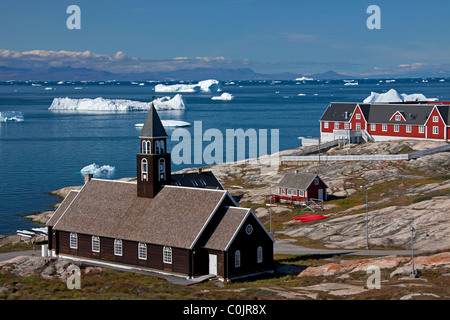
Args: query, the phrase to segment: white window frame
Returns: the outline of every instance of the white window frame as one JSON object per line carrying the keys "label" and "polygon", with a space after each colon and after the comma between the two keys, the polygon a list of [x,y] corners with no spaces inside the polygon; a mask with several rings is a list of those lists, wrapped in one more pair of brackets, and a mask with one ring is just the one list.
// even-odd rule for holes
{"label": "white window frame", "polygon": [[425,127],[423,126],[419,126],[419,133],[424,133],[425,131]]}
{"label": "white window frame", "polygon": [[73,249],[78,249],[78,237],[77,233],[72,233],[74,232],[70,233],[70,248]]}
{"label": "white window frame", "polygon": [[394,124],[394,132],[399,132],[399,125],[398,124]]}
{"label": "white window frame", "polygon": [[160,153],[165,153],[165,147],[164,140],[161,140],[160,143]]}
{"label": "white window frame", "polygon": [[439,122],[439,117],[437,116],[433,116],[433,118],[432,122]]}
{"label": "white window frame", "polygon": [[100,238],[97,236],[92,236],[91,246],[92,252],[94,252],[99,253],[100,251]]}
{"label": "white window frame", "polygon": [[257,263],[262,263],[263,261],[263,249],[260,245],[257,249]]}
{"label": "white window frame", "polygon": [[304,192],[305,194],[304,190],[299,190],[299,195],[300,197],[304,197]]}
{"label": "white window frame", "polygon": [[356,130],[361,130],[361,123],[357,122],[359,123],[356,123]]}
{"label": "white window frame", "polygon": [[387,124],[382,124],[382,130],[383,132],[387,132]]}
{"label": "white window frame", "polygon": [[314,180],[314,185],[319,185],[319,179],[317,176]]}
{"label": "white window frame", "polygon": [[151,154],[151,142],[148,140],[143,140],[142,145],[142,153],[149,154]]}
{"label": "white window frame", "polygon": [[139,242],[138,247],[138,258],[141,260],[147,260],[147,244],[142,242]]}
{"label": "white window frame", "polygon": [[407,125],[406,127],[406,131],[407,133],[411,133],[412,132],[412,128],[411,125]]}
{"label": "white window frame", "polygon": [[172,248],[169,246],[164,246],[163,249],[163,263],[170,264],[172,264]]}
{"label": "white window frame", "polygon": [[334,125],[334,129],[339,129],[339,122],[335,122]]}
{"label": "white window frame", "polygon": [[438,133],[439,135],[439,127],[437,126],[433,126],[433,134],[437,135]]}
{"label": "white window frame", "polygon": [[346,122],[344,124],[344,129],[347,130],[349,129],[349,124],[350,123]]}
{"label": "white window frame", "polygon": [[118,256],[122,256],[123,252],[123,247],[122,240],[120,239],[115,239],[114,242],[114,255]]}
{"label": "white window frame", "polygon": [[166,165],[165,160],[164,158],[160,158],[158,161],[158,180],[165,180],[166,178],[166,169],[165,171]]}
{"label": "white window frame", "polygon": [[148,181],[148,162],[146,158],[143,158],[141,161],[141,181],[146,180],[144,181]]}
{"label": "white window frame", "polygon": [[329,125],[328,121],[325,121],[324,124],[324,128],[327,129],[328,129]]}
{"label": "white window frame", "polygon": [[401,121],[401,116],[399,115],[395,115],[395,121]]}
{"label": "white window frame", "polygon": [[240,267],[241,265],[241,255],[240,250],[236,250],[235,253],[235,267]]}
{"label": "white window frame", "polygon": [[371,127],[371,131],[376,131],[376,124],[371,124],[370,129]]}
{"label": "white window frame", "polygon": [[360,114],[356,114],[355,116],[357,120],[360,120],[361,119],[361,115]]}

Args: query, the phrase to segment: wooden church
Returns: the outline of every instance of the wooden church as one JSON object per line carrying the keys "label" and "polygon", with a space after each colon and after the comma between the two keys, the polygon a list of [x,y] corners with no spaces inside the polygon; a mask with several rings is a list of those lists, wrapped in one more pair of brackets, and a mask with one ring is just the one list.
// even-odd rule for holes
{"label": "wooden church", "polygon": [[168,152],[166,142],[167,134],[156,111],[152,105],[140,134],[140,152],[136,155],[137,183],[113,180],[89,179],[80,191],[71,191],[48,222],[49,248],[54,256],[101,262],[117,266],[123,266],[191,278],[209,274],[217,276],[221,280],[229,280],[273,271],[273,248],[274,240],[251,209],[240,208],[230,194],[222,188],[210,171],[186,175],[175,175],[172,182],[171,165],[171,156]]}

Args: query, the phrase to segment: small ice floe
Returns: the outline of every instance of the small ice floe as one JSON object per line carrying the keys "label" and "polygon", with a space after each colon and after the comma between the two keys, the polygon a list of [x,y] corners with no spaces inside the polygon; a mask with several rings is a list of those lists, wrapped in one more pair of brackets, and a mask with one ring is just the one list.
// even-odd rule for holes
{"label": "small ice floe", "polygon": [[315,79],[311,78],[310,78],[303,76],[299,78],[294,79],[296,80],[294,81],[312,81]]}
{"label": "small ice floe", "polygon": [[234,96],[232,94],[225,92],[223,93],[219,96],[215,96],[210,99],[215,100],[230,101],[234,99]]}
{"label": "small ice floe", "polygon": [[[183,127],[190,126],[191,124],[191,123],[183,121],[175,120],[161,120],[162,125],[165,127]],[[142,123],[138,123],[134,125],[137,128],[142,128],[144,124]]]}
{"label": "small ice floe", "polygon": [[101,166],[94,163],[87,166],[86,166],[82,169],[79,171],[83,174],[93,174],[94,177],[99,177],[104,176],[108,177],[113,175],[115,173],[116,169],[115,167],[108,165],[103,165]]}
{"label": "small ice floe", "polygon": [[22,112],[18,111],[4,111],[0,112],[0,122],[23,122],[24,120],[24,116]]}

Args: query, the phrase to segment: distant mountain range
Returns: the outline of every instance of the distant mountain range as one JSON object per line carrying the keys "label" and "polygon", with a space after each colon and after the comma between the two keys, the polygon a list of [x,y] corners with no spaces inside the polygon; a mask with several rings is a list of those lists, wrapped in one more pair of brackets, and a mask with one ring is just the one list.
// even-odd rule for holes
{"label": "distant mountain range", "polygon": [[14,80],[19,81],[33,80],[40,81],[66,81],[70,80],[74,81],[79,80],[93,81],[110,80],[132,80],[139,81],[154,80],[158,81],[171,80],[177,81],[182,80],[203,80],[207,79],[228,80],[292,80],[304,76],[311,78],[320,80],[325,79],[334,80],[355,78],[332,71],[307,75],[289,72],[273,74],[266,74],[258,73],[249,68],[230,69],[222,68],[205,68],[183,69],[167,72],[118,73],[114,73],[110,72],[84,68],[76,68],[68,67],[41,69],[28,69],[12,68],[0,66],[0,81]]}
{"label": "distant mountain range", "polygon": [[[166,72],[153,72],[115,73],[85,68],[79,68],[65,67],[40,69],[13,68],[0,66],[0,81],[6,81],[10,80],[23,81],[31,80],[40,81],[95,81],[112,80],[147,81],[151,80],[160,81],[179,81],[183,80],[188,81],[198,81],[208,79],[214,79],[223,81],[232,80],[294,80],[303,76],[317,80],[330,80],[361,79],[362,77],[341,74],[331,70],[323,73],[303,74],[289,72],[270,74],[258,73],[249,68],[239,68],[235,69],[227,68],[204,68],[182,69]],[[450,73],[446,72],[432,72],[427,74],[417,73],[411,73],[399,75],[391,74],[387,75],[374,75],[367,78],[395,78],[450,77]]]}

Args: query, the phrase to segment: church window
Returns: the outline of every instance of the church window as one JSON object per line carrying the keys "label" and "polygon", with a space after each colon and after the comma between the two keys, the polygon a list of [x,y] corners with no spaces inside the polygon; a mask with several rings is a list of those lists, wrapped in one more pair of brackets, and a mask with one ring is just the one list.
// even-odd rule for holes
{"label": "church window", "polygon": [[147,159],[143,158],[141,162],[141,180],[145,180],[148,181],[148,163]]}
{"label": "church window", "polygon": [[165,164],[165,160],[162,158],[161,158],[158,163],[159,171],[159,180],[164,180],[166,179]]}

